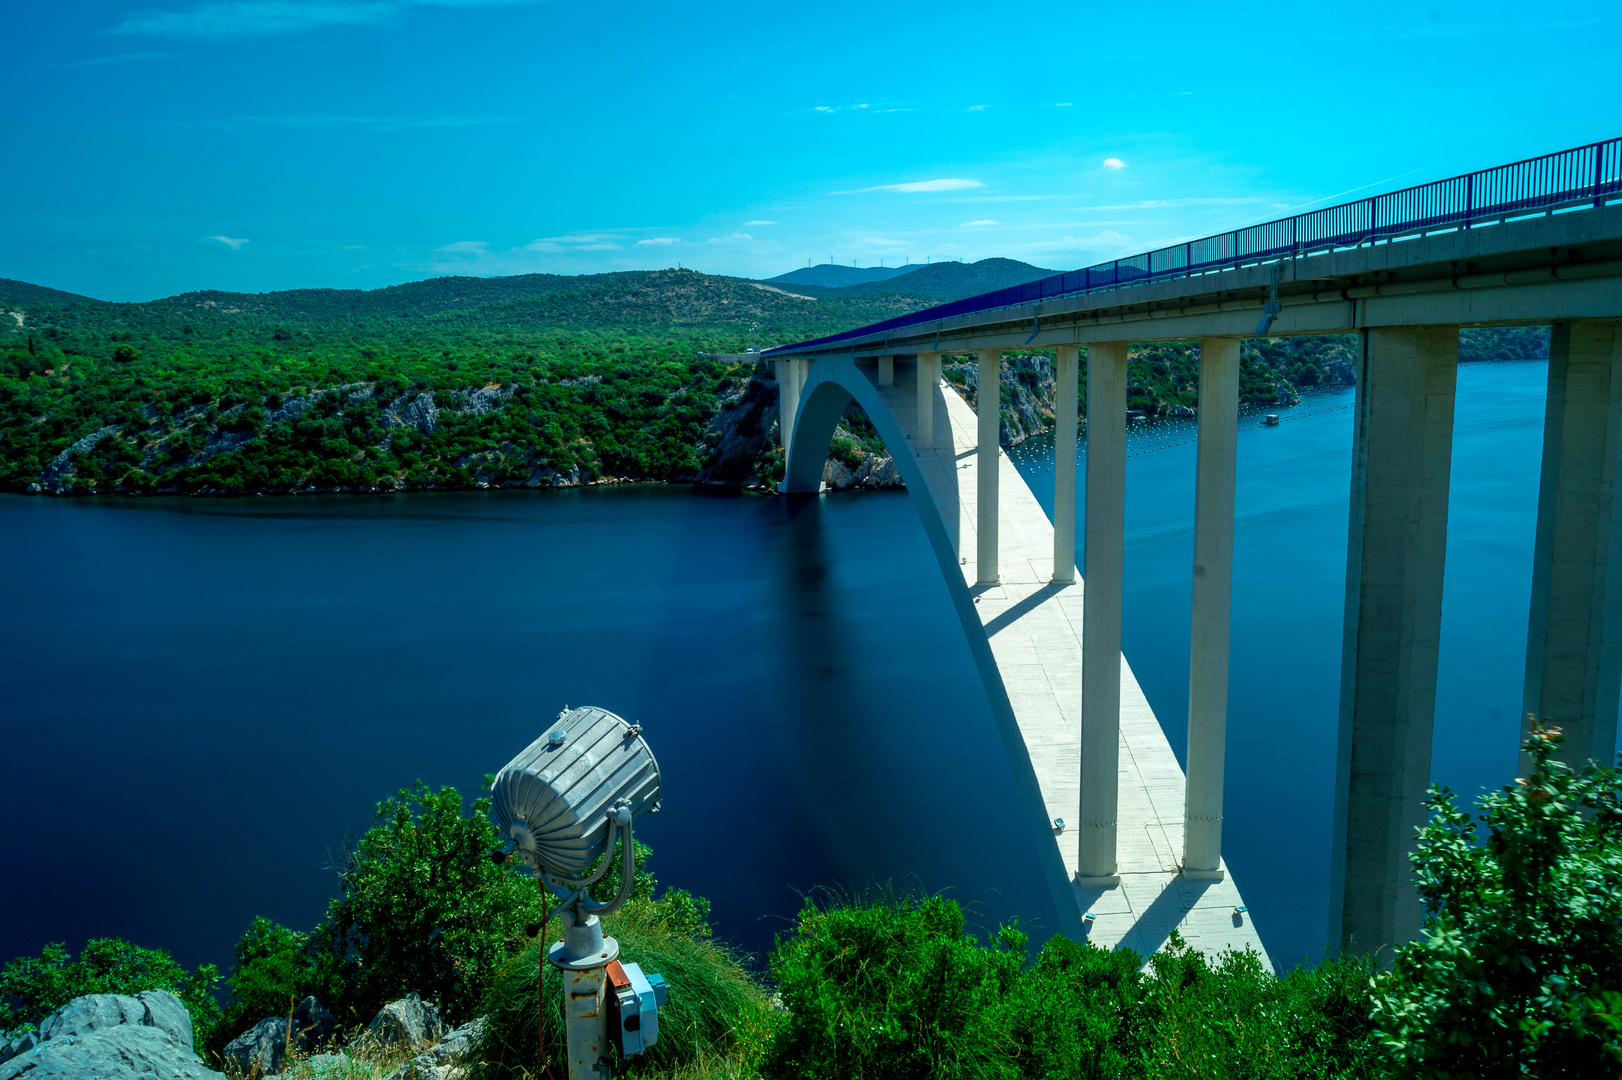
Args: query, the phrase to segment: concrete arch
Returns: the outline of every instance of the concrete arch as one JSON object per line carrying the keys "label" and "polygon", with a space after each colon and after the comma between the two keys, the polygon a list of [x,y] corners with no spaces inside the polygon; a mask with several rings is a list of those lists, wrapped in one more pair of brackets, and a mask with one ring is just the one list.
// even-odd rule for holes
{"label": "concrete arch", "polygon": [[784,490],[790,494],[813,494],[819,492],[835,428],[849,403],[854,399],[868,416],[894,460],[950,586],[959,580],[956,529],[949,532],[931,495],[909,439],[893,411],[872,382],[849,358],[820,358],[809,364],[799,395],[799,406],[791,428],[792,435],[785,465]]}
{"label": "concrete arch", "polygon": [[[912,440],[885,396],[849,357],[823,358],[807,363],[791,433],[783,488],[789,495],[819,493],[834,429],[850,401],[855,400],[865,411],[895,462],[942,571],[944,582],[959,618],[1018,787],[1059,922],[1057,929],[1076,940],[1083,940],[1086,931],[1023,732],[976,603],[976,591],[964,573],[960,550],[961,525],[943,519],[943,506],[963,506],[957,492],[931,491]],[[952,447],[949,414],[937,400],[934,431],[943,448]],[[915,395],[898,389],[890,391],[904,411]]]}

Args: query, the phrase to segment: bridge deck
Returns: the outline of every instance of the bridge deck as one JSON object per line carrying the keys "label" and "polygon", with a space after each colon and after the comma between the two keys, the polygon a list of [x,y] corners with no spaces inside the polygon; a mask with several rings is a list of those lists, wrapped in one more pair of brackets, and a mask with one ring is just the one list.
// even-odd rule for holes
{"label": "bridge deck", "polygon": [[[1000,585],[977,589],[973,556],[976,525],[976,415],[957,393],[945,386],[936,403],[935,439],[950,431],[952,447],[913,452],[955,547],[969,561],[961,567],[1033,769],[1048,820],[1079,821],[1079,759],[1082,688],[1082,582],[1059,588],[1051,584],[1053,529],[1048,517],[1007,455],[999,453]],[[1271,964],[1249,917],[1234,910],[1244,903],[1230,873],[1223,881],[1185,881],[1178,875],[1183,842],[1184,774],[1126,660],[1122,657],[1118,842],[1119,885],[1107,888],[1074,886],[1078,847],[1073,829],[1053,836],[1078,911],[1096,916],[1082,923],[1091,941],[1103,947],[1127,946],[1146,956],[1162,947],[1175,928],[1190,945],[1207,953],[1250,948]],[[898,386],[878,390],[910,441],[916,431],[916,396],[898,374]]]}

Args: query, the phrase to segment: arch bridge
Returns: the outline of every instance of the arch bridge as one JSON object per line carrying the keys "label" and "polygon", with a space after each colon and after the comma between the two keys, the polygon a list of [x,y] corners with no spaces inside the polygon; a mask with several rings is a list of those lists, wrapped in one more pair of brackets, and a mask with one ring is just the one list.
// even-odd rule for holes
{"label": "arch bridge", "polygon": [[[1429,782],[1459,330],[1467,326],[1552,325],[1523,709],[1564,727],[1570,760],[1614,758],[1622,653],[1622,500],[1613,497],[1622,445],[1622,138],[1212,237],[945,305],[834,336],[770,350],[781,390],[786,493],[817,493],[835,426],[850,400],[860,404],[891,451],[939,561],[1017,776],[1066,934],[1153,953],[1176,928],[1196,948],[1262,948],[1221,854],[1240,341],[1245,337],[1355,333],[1359,346],[1347,565],[1328,938],[1331,949],[1381,952],[1418,934],[1421,912],[1407,862]],[[1128,343],[1197,340],[1200,366],[1186,775],[1121,653]],[[940,380],[941,355],[973,353],[989,387],[1005,350],[1036,348],[1057,353],[1055,512],[1051,523],[999,445],[999,409],[973,410]],[[1085,567],[1074,565],[1079,364],[1086,363]]]}

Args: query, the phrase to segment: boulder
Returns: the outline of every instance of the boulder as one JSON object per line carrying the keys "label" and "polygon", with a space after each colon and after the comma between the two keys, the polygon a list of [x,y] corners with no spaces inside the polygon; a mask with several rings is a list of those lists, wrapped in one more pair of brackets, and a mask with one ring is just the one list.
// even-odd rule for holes
{"label": "boulder", "polygon": [[336,1018],[313,996],[308,996],[293,1012],[290,1031],[288,1016],[267,1017],[234,1039],[224,1048],[223,1055],[234,1071],[243,1076],[251,1075],[257,1067],[257,1075],[264,1076],[280,1072],[290,1043],[293,1050],[304,1054],[328,1041],[337,1027]]}
{"label": "boulder", "polygon": [[37,1029],[0,1050],[0,1080],[134,1080],[141,1077],[157,1080],[224,1080],[223,1075],[204,1066],[192,1049],[192,1024],[185,1006],[168,991],[146,991],[134,996],[103,994],[78,997],[44,1020]]}
{"label": "boulder", "polygon": [[368,1035],[376,1044],[386,1047],[414,1047],[443,1038],[449,1029],[432,1003],[423,1001],[414,990],[408,996],[385,1005],[368,1025]]}
{"label": "boulder", "polygon": [[450,1032],[436,1045],[421,1053],[388,1075],[384,1080],[452,1080],[463,1059],[483,1030],[486,1022],[484,1018],[478,1018]]}

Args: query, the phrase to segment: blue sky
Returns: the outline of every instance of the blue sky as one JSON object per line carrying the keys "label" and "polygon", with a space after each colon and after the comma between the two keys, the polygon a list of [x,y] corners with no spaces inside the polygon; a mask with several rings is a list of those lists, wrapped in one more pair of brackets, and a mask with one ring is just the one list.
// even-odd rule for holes
{"label": "blue sky", "polygon": [[0,275],[123,301],[205,288],[373,287],[440,274],[576,273],[672,265],[764,278],[815,261],[863,264],[1005,256],[1064,270],[1282,214],[1311,202],[1383,190],[1622,134],[1622,90],[1614,77],[1622,8],[1607,3],[1227,4],[676,3],[566,4],[549,0],[61,0],[7,6],[8,61],[0,76],[7,131],[0,162]]}

